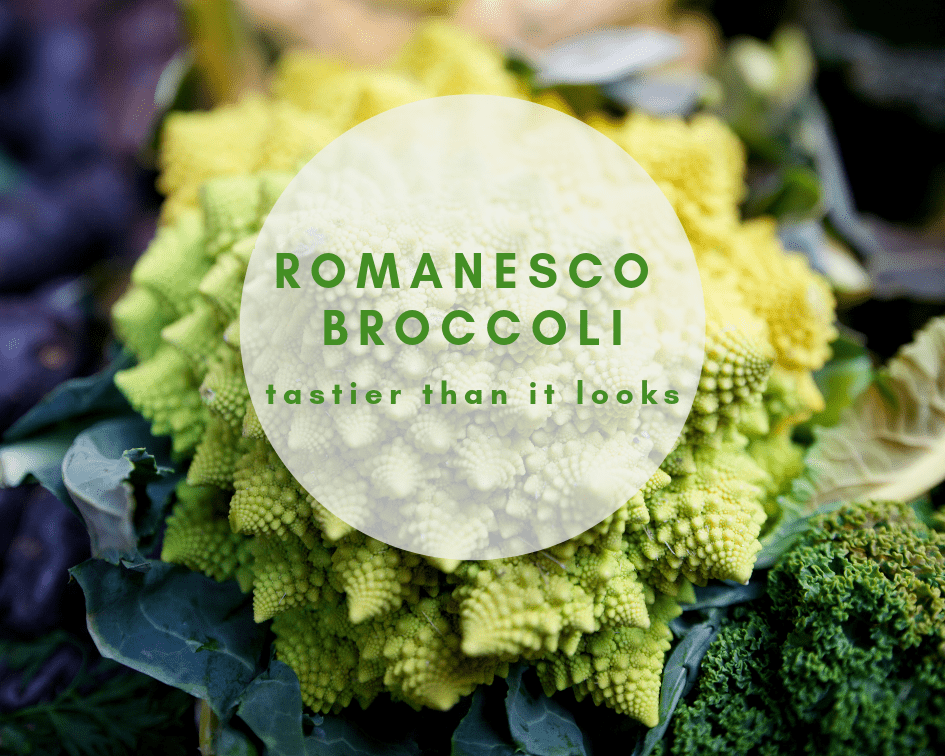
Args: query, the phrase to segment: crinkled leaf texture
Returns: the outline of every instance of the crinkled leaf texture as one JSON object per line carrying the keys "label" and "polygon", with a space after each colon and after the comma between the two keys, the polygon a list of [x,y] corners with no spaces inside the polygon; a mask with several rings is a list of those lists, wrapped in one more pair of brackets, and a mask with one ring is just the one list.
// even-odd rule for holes
{"label": "crinkled leaf texture", "polygon": [[70,570],[85,592],[88,629],[101,654],[207,701],[218,716],[225,719],[246,688],[260,672],[260,662],[265,640],[265,628],[254,623],[249,600],[233,582],[221,583],[180,567],[153,561],[148,571],[140,572],[92,559]]}
{"label": "crinkled leaf texture", "polygon": [[127,417],[103,421],[80,433],[66,453],[62,463],[62,477],[65,486],[84,519],[91,541],[92,556],[117,564],[121,559],[140,561],[138,553],[138,535],[135,528],[136,490],[143,496],[143,486],[171,474],[171,470],[157,465],[155,457],[147,453],[145,446],[155,442],[149,431],[147,422],[135,414]]}
{"label": "crinkled leaf texture", "polygon": [[816,430],[816,441],[807,461],[815,490],[806,505],[807,512],[837,501],[851,501],[865,499],[911,501],[945,479],[945,318],[936,318],[920,331],[912,343],[904,347],[888,364],[886,368],[841,416],[836,427]]}

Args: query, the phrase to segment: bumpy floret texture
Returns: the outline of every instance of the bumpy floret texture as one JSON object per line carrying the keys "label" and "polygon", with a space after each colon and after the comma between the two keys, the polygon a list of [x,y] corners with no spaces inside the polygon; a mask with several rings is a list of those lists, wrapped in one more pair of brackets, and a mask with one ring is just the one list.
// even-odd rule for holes
{"label": "bumpy floret texture", "polygon": [[877,754],[938,754],[945,748],[945,535],[926,529],[907,505],[892,502],[849,506],[819,520],[793,551],[769,574],[768,597],[736,610],[704,657],[695,691],[678,707],[662,752],[683,755],[727,753],[868,755]]}
{"label": "bumpy floret texture", "polygon": [[193,486],[183,483],[177,488],[177,503],[167,522],[167,530],[162,547],[162,558],[201,572],[218,581],[236,578],[246,591],[252,586],[253,572],[246,567],[251,560],[252,541],[232,531],[225,519],[229,497],[219,488],[208,486]]}
{"label": "bumpy floret texture", "polygon": [[[743,148],[734,135],[721,123],[705,115],[694,118],[689,124],[635,114],[616,124],[598,118],[591,122],[627,150],[651,175],[672,204],[687,233],[698,262],[707,299],[724,301],[728,307],[739,307],[763,322],[767,346],[775,351],[775,364],[787,370],[802,371],[820,367],[830,354],[828,344],[836,334],[832,324],[833,297],[825,281],[812,275],[802,256],[786,255],[776,239],[774,221],[766,218],[743,222],[738,219],[737,204],[742,192]],[[731,316],[723,318],[723,324],[739,329],[739,321]]]}
{"label": "bumpy floret texture", "polygon": [[677,602],[664,595],[653,602],[647,622],[643,627],[624,626],[607,627],[598,632],[585,635],[573,651],[555,654],[538,662],[537,673],[547,694],[572,687],[578,701],[589,695],[596,704],[602,703],[651,727],[658,723],[658,709],[663,656],[669,648],[672,636],[668,623],[681,612]]}
{"label": "bumpy floret texture", "polygon": [[[447,708],[518,660],[533,660],[548,691],[568,688],[650,725],[656,724],[662,664],[671,638],[668,623],[697,585],[712,579],[747,580],[759,547],[757,537],[792,450],[786,435],[756,460],[751,452],[813,411],[820,401],[809,375],[825,358],[832,331],[832,301],[823,281],[779,247],[771,223],[741,223],[736,207],[742,192],[743,150],[721,122],[705,116],[687,122],[632,115],[618,122],[596,117],[591,122],[640,161],[672,203],[694,248],[707,297],[707,342],[701,384],[681,442],[641,492],[596,527],[566,543],[526,556],[480,563],[419,557],[368,539],[301,489],[273,451],[249,402],[240,361],[239,305],[243,274],[263,219],[296,170],[342,131],[384,110],[426,97],[467,92],[526,97],[528,92],[495,51],[442,22],[431,22],[386,69],[360,70],[298,53],[285,56],[269,93],[203,113],[173,113],[163,131],[159,185],[167,195],[160,231],[134,271],[133,285],[114,310],[115,327],[140,364],[117,375],[116,383],[158,433],[170,435],[178,456],[193,459],[168,527],[163,556],[221,580],[236,577],[253,594],[256,619],[273,619],[277,654],[298,672],[306,705],[324,713],[388,693],[415,706]],[[295,425],[288,408],[284,421],[294,443],[318,449],[318,435]],[[432,425],[412,429],[434,446],[453,443]],[[397,485],[404,471],[388,465],[376,474],[383,485]],[[539,101],[566,110],[564,103],[545,93]],[[916,608],[927,600],[915,584]]]}
{"label": "bumpy floret texture", "polygon": [[744,583],[748,581],[760,544],[756,538],[766,517],[760,501],[762,490],[757,485],[768,477],[740,445],[729,441],[718,448],[706,445],[699,447],[691,458],[692,473],[677,472],[669,485],[652,495],[648,503],[650,517],[648,522],[628,529],[624,536],[629,554],[647,581],[665,593],[675,595],[681,583],[686,580],[703,586],[708,578],[729,579]]}

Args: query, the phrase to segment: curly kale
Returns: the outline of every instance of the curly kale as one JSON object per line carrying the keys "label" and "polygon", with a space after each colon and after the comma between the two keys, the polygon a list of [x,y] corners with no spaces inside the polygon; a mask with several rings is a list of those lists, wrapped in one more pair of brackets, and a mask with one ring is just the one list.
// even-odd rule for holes
{"label": "curly kale", "polygon": [[769,573],[767,597],[735,611],[703,659],[697,689],[679,706],[661,750],[664,754],[685,755],[723,753],[764,756],[782,754],[936,754],[945,748],[945,535],[927,529],[906,504],[871,503],[849,506],[816,520],[801,542]]}

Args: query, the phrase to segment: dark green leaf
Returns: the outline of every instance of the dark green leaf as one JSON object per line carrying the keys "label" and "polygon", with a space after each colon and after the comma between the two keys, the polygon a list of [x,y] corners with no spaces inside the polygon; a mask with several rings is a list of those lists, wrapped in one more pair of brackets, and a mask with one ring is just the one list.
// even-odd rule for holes
{"label": "dark green leaf", "polygon": [[831,352],[831,360],[847,360],[870,354],[866,346],[868,340],[866,335],[847,326],[838,324],[839,336],[830,344]]}
{"label": "dark green leaf", "polygon": [[708,619],[687,629],[685,636],[675,648],[666,663],[661,687],[659,724],[648,731],[643,741],[639,742],[633,752],[633,756],[649,756],[666,731],[679,701],[694,684],[703,657],[718,633],[724,614],[724,609],[710,609]]}
{"label": "dark green leaf", "polygon": [[825,409],[815,415],[810,420],[811,425],[832,426],[839,422],[840,415],[872,381],[874,377],[872,361],[864,349],[864,354],[848,358],[834,358],[813,376],[825,400]]}
{"label": "dark green leaf", "polygon": [[521,79],[531,88],[536,72],[534,65],[530,63],[524,58],[514,51],[510,51],[507,56],[505,63],[505,69],[517,77]]}
{"label": "dark green leaf", "polygon": [[894,413],[898,411],[900,406],[899,400],[896,392],[893,387],[893,380],[885,367],[877,371],[873,377],[873,384],[877,389],[881,397],[888,405]]}
{"label": "dark green leaf", "polygon": [[821,191],[819,180],[815,172],[811,169],[804,166],[791,166],[784,170],[781,189],[765,212],[779,218],[788,217],[794,218],[807,215],[815,209],[820,201]]}
{"label": "dark green leaf", "polygon": [[638,742],[633,752],[633,756],[648,756],[663,737],[678,703],[682,696],[688,681],[685,670],[681,666],[676,666],[671,670],[667,667],[664,672],[661,688],[660,711],[660,720],[657,726],[648,730],[643,740]]}
{"label": "dark green leaf", "polygon": [[506,715],[492,693],[499,683],[492,686],[480,686],[473,694],[469,710],[453,733],[451,756],[513,756],[517,749],[512,745]]}
{"label": "dark green leaf", "polygon": [[218,583],[200,574],[160,562],[152,562],[151,569],[143,573],[133,571],[98,560],[89,560],[70,570],[86,594],[87,626],[102,655],[208,701],[214,712],[223,719],[237,703],[240,695],[258,673],[265,636],[264,627],[254,624],[249,601],[233,582]]}
{"label": "dark green leaf", "polygon": [[73,637],[63,630],[58,629],[43,636],[27,641],[21,641],[6,639],[0,640],[0,656],[4,665],[10,669],[22,672],[22,683],[27,683],[36,673],[45,661],[63,644],[69,644],[78,645]]}
{"label": "dark green leaf", "polygon": [[[145,451],[146,445],[159,443],[151,436],[147,422],[137,415],[99,422],[80,434],[69,449],[62,463],[63,482],[84,520],[90,535],[93,556],[117,564],[123,559],[139,563],[138,538],[135,528],[136,496],[144,498],[144,485],[168,475],[169,469],[158,467],[154,457]],[[152,533],[156,525],[148,523]]]}
{"label": "dark green leaf", "polygon": [[781,516],[774,529],[761,539],[762,549],[756,558],[755,569],[766,569],[776,564],[785,553],[790,550],[801,536],[810,527],[809,520],[815,515],[826,514],[835,510],[843,504],[840,500],[821,505],[812,512],[803,513],[811,508],[810,504],[815,492],[815,482],[811,479],[817,475],[810,465],[815,453],[810,451],[806,460],[808,467],[804,474],[793,481],[791,491],[778,499]]}
{"label": "dark green leaf", "polygon": [[[345,716],[338,717],[317,715],[312,718],[304,715],[299,681],[294,671],[283,662],[272,660],[268,669],[252,681],[240,697],[236,714],[265,745],[265,756],[294,756],[330,754],[336,756],[412,756],[420,752],[413,740],[398,743],[383,742],[369,735]],[[303,722],[313,726],[312,734],[305,737]]]}
{"label": "dark green leaf", "polygon": [[[512,667],[506,680],[509,689],[506,699],[506,709],[511,736],[518,747],[532,756],[587,756],[583,734],[570,713],[559,703],[546,696],[540,688],[536,691],[531,690],[524,677],[532,672],[522,663]],[[538,680],[533,680],[536,687]]]}
{"label": "dark green leaf", "polygon": [[[184,477],[184,473],[180,471],[167,473],[146,483],[143,492],[139,488],[136,492],[137,509],[135,519],[135,528],[138,538],[138,550],[140,554],[148,555],[158,535],[162,533],[164,523],[169,510],[172,496],[177,486]],[[168,471],[169,458],[156,452],[150,445],[147,450],[155,452],[156,463]]]}
{"label": "dark green leaf", "polygon": [[14,723],[8,723],[0,726],[0,746],[3,750],[2,752],[10,754],[13,756],[25,756],[35,752],[33,746],[25,728]]}
{"label": "dark green leaf", "polygon": [[937,511],[932,499],[929,495],[923,495],[909,504],[921,522],[929,528],[934,529],[938,528]]}
{"label": "dark green leaf", "polygon": [[124,352],[109,366],[92,376],[73,379],[60,384],[7,430],[3,438],[5,442],[22,440],[40,431],[67,420],[73,420],[91,415],[100,416],[127,413],[131,408],[114,383],[114,373],[130,366],[133,361],[130,354]]}
{"label": "dark green leaf", "polygon": [[266,748],[266,756],[300,756],[303,752],[302,703],[299,679],[292,669],[280,661],[273,661],[268,670],[252,681],[241,697],[237,714],[263,742]]}
{"label": "dark green leaf", "polygon": [[213,745],[215,756],[258,756],[258,752],[256,748],[244,734],[228,726],[222,726],[215,735],[213,741]]}
{"label": "dark green leaf", "polygon": [[63,457],[77,435],[95,422],[105,417],[130,412],[130,407],[115,386],[113,380],[115,372],[131,365],[131,356],[123,353],[107,368],[93,376],[70,380],[57,387],[8,429],[3,437],[4,443],[0,448],[0,487],[11,487],[36,480],[69,507],[77,511],[63,483],[61,469]]}

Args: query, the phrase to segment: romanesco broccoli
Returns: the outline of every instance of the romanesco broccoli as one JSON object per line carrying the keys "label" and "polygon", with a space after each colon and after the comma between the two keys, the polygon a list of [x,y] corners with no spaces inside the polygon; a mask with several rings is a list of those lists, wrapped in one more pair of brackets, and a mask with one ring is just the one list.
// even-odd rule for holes
{"label": "romanesco broccoli", "polygon": [[[336,710],[356,700],[365,706],[383,690],[415,706],[447,708],[521,659],[533,660],[547,690],[569,688],[652,726],[656,724],[662,663],[671,638],[668,623],[697,584],[716,578],[746,581],[751,573],[767,498],[776,486],[769,454],[754,460],[750,445],[788,427],[820,406],[809,373],[824,361],[833,334],[831,293],[803,260],[783,253],[769,222],[741,223],[736,206],[742,194],[743,149],[722,123],[704,115],[688,122],[632,115],[616,123],[598,116],[590,122],[626,149],[648,171],[675,207],[699,262],[707,304],[707,351],[699,391],[681,443],[642,491],[600,525],[562,545],[523,557],[476,563],[418,557],[365,538],[313,499],[295,482],[268,444],[248,398],[240,362],[238,315],[242,277],[261,222],[295,171],[345,129],[390,107],[440,94],[474,92],[526,97],[526,90],[495,51],[438,20],[423,27],[395,62],[385,70],[359,70],[299,53],[285,56],[269,94],[204,113],[173,113],[162,137],[160,187],[167,195],[160,232],[135,269],[132,287],[114,309],[115,327],[140,364],[117,375],[116,384],[159,434],[171,435],[177,455],[194,458],[169,523],[163,558],[252,589],[257,621],[273,618],[277,655],[299,674],[305,704],[317,711]],[[426,426],[415,429],[433,445],[452,443]],[[320,438],[301,429],[292,442],[317,448]],[[564,103],[545,93],[538,101],[566,111]],[[774,375],[781,375],[778,391],[768,392]]]}

